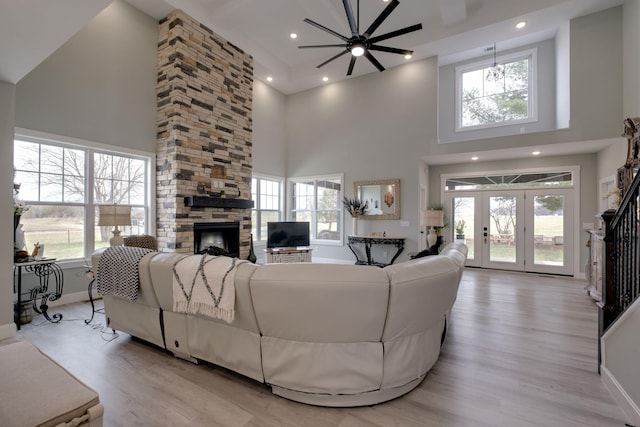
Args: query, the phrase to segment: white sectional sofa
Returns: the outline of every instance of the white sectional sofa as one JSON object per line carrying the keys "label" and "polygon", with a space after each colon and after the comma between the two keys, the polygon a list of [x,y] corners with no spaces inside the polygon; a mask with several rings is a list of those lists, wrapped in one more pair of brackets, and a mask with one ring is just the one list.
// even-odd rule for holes
{"label": "white sectional sofa", "polygon": [[[173,266],[181,258],[194,255],[154,252],[145,255],[138,264],[140,283],[136,302],[109,295],[104,297],[106,317],[110,327],[130,334],[173,352],[176,356],[194,361],[201,360],[219,365],[269,385],[274,393],[295,401],[324,406],[356,406],[376,404],[403,395],[417,386],[438,359],[449,313],[455,300],[468,249],[462,243],[453,243],[444,248],[440,255],[416,259],[381,268],[372,266],[301,263],[257,265],[246,263],[239,265],[235,277],[235,320],[231,323],[199,315],[173,312]],[[96,251],[92,261],[96,270],[101,251]]]}

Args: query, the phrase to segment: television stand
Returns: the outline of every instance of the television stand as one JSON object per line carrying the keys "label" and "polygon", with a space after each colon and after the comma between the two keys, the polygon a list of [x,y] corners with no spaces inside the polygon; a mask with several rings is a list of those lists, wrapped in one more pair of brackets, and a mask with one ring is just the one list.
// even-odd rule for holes
{"label": "television stand", "polygon": [[308,262],[312,262],[312,248],[308,247],[295,247],[291,248],[273,248],[265,249],[265,264],[276,263],[285,263]]}

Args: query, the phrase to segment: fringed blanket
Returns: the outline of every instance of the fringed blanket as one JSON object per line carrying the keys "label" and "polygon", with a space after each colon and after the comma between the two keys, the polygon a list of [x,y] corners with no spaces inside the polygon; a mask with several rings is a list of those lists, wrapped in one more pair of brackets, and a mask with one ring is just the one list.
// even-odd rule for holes
{"label": "fringed blanket", "polygon": [[96,273],[97,291],[99,295],[112,295],[127,299],[130,301],[136,301],[138,295],[139,283],[139,274],[138,265],[141,258],[148,253],[153,251],[148,249],[135,247],[114,246],[106,249],[102,254],[98,263],[98,269]]}
{"label": "fringed blanket", "polygon": [[248,262],[224,256],[195,255],[180,259],[173,267],[173,310],[177,312],[195,314],[200,314],[210,317],[221,319],[229,323],[233,322],[235,313],[235,274],[239,264]]}

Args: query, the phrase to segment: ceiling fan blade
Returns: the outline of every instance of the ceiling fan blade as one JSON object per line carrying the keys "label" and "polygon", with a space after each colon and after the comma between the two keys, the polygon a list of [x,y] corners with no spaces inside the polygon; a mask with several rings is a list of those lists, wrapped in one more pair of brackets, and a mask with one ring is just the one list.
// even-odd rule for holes
{"label": "ceiling fan blade", "polygon": [[385,69],[379,61],[367,50],[366,49],[364,54],[371,63],[381,72],[385,70]]}
{"label": "ceiling fan blade", "polygon": [[350,62],[347,73],[347,77],[348,76],[352,75],[352,72],[354,68],[357,58],[356,56],[352,56]]}
{"label": "ceiling fan blade", "polygon": [[394,31],[378,36],[370,38],[368,43],[374,43],[405,34],[422,29],[422,24],[420,23]]}
{"label": "ceiling fan blade", "polygon": [[350,0],[343,0],[343,3],[347,17],[348,22],[351,30],[352,36],[358,36],[358,26],[353,14],[353,11],[351,5]]}
{"label": "ceiling fan blade", "polygon": [[413,51],[412,50],[400,49],[391,47],[375,45],[372,45],[367,49],[372,50],[379,51],[398,54],[407,55],[412,55]]}
{"label": "ceiling fan blade", "polygon": [[374,21],[366,31],[363,35],[366,38],[370,37],[371,35],[382,23],[391,13],[399,4],[399,0],[392,0],[388,5]]}
{"label": "ceiling fan blade", "polygon": [[336,55],[324,62],[317,66],[316,68],[320,68],[325,65],[332,61],[349,52],[348,48],[347,50],[346,48],[345,50]]}
{"label": "ceiling fan blade", "polygon": [[346,42],[350,39],[330,29],[307,18],[305,18],[304,21],[305,22],[320,29],[329,33],[341,39]]}
{"label": "ceiling fan blade", "polygon": [[338,47],[347,47],[347,44],[332,44],[328,45],[307,45],[299,46],[297,47],[301,49],[310,48],[319,48]]}

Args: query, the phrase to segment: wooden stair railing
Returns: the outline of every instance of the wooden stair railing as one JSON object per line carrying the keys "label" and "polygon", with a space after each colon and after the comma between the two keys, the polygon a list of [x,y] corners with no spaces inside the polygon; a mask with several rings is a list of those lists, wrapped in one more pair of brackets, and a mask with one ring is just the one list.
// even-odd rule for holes
{"label": "wooden stair railing", "polygon": [[617,210],[608,210],[602,213],[605,229],[604,240],[605,244],[603,290],[603,299],[599,306],[599,338],[635,300],[640,293],[640,173],[636,174],[628,188],[624,189],[624,194],[620,206]]}

